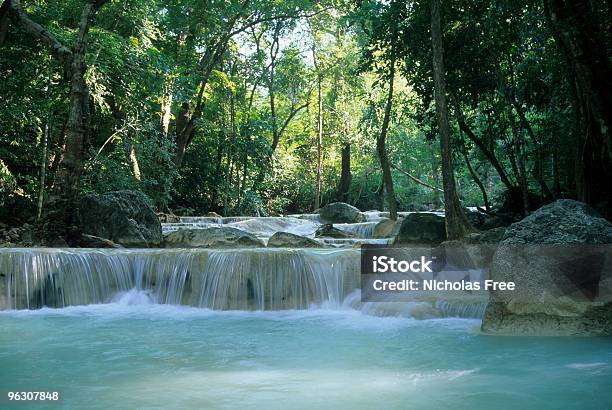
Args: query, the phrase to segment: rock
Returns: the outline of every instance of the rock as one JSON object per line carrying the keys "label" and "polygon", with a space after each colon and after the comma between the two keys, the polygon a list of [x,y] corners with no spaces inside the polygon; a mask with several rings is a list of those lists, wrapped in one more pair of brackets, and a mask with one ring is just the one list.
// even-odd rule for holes
{"label": "rock", "polygon": [[465,208],[464,209],[465,213],[468,220],[472,226],[478,229],[482,229],[481,228],[485,222],[486,215],[484,213],[477,211],[473,211],[469,209]]}
{"label": "rock", "polygon": [[438,244],[446,240],[446,234],[445,221],[444,217],[431,213],[411,213],[404,218],[397,236],[396,244]]}
{"label": "rock", "polygon": [[319,213],[322,222],[327,223],[357,223],[365,221],[365,218],[358,208],[343,202],[337,202],[335,203],[331,203],[320,209]]}
{"label": "rock", "polygon": [[162,243],[161,224],[156,214],[147,202],[147,198],[141,192],[124,190],[98,194],[90,194],[83,197],[80,202],[80,225],[83,233],[110,240],[126,247],[157,247]]}
{"label": "rock", "polygon": [[222,217],[221,215],[213,211],[212,212],[208,212],[203,216],[208,217],[214,217],[218,218]]}
{"label": "rock", "polygon": [[520,217],[516,218],[511,215],[485,215],[484,222],[477,229],[484,230],[489,230],[502,227],[507,227],[514,222],[519,221]]}
{"label": "rock", "polygon": [[511,225],[507,230],[503,240],[503,244],[569,244],[573,243],[580,244],[612,244],[612,225],[586,204],[574,200],[562,199],[554,202],[539,209],[519,222]]}
{"label": "rock", "polygon": [[498,214],[494,215],[472,210],[466,208],[465,213],[471,225],[479,230],[488,230],[500,227],[507,227],[512,223],[518,220],[511,214]]}
{"label": "rock", "polygon": [[157,216],[161,223],[180,223],[180,217],[176,215],[167,213],[158,213]]}
{"label": "rock", "polygon": [[123,246],[117,244],[107,239],[91,235],[86,234],[82,234],[78,243],[79,247],[88,248],[123,248]]}
{"label": "rock", "polygon": [[319,227],[315,233],[315,237],[320,238],[318,237],[339,238],[343,239],[346,238],[352,238],[355,236],[348,232],[340,230],[341,229],[336,228],[331,224],[324,224]]}
{"label": "rock", "polygon": [[173,248],[242,248],[265,247],[265,245],[260,239],[249,233],[236,228],[224,226],[218,227],[211,227],[203,229],[180,229],[176,231],[168,233],[164,238],[166,247]]}
{"label": "rock", "polygon": [[612,242],[612,224],[605,220],[586,204],[571,200],[558,200],[539,209],[529,216],[507,228],[493,259],[491,270],[491,280],[516,282],[515,291],[491,291],[481,330],[494,334],[525,335],[593,335],[612,334]]}
{"label": "rock", "polygon": [[469,234],[467,238],[467,243],[478,244],[496,244],[500,242],[503,238],[506,231],[506,227],[500,227]]}
{"label": "rock", "polygon": [[324,247],[324,245],[318,241],[307,237],[302,236],[287,232],[275,232],[270,238],[268,242],[268,247],[286,248],[301,248]]}
{"label": "rock", "polygon": [[373,238],[389,238],[397,235],[401,226],[402,219],[396,221],[386,218],[376,224],[375,228],[374,226]]}

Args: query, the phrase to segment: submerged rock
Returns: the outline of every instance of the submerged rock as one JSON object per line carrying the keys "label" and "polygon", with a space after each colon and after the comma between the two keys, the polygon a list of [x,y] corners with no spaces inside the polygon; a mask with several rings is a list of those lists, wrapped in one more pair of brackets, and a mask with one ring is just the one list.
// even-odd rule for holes
{"label": "submerged rock", "polygon": [[327,223],[355,223],[364,222],[365,218],[358,208],[346,203],[340,202],[331,203],[320,209],[319,214],[322,222]]}
{"label": "submerged rock", "polygon": [[354,236],[352,233],[335,228],[332,224],[324,224],[319,227],[315,233],[315,237],[320,238],[318,237],[337,238],[342,239],[349,238],[353,238]]}
{"label": "submerged rock", "polygon": [[378,238],[376,239],[385,238],[389,238],[397,235],[398,234],[402,223],[401,219],[396,221],[386,218],[376,224],[374,228],[373,238]]}
{"label": "submerged rock", "polygon": [[268,247],[287,248],[303,248],[324,247],[324,245],[318,241],[311,238],[306,237],[287,232],[275,232],[270,238],[268,242]]}
{"label": "submerged rock", "polygon": [[82,233],[110,240],[126,247],[158,247],[162,241],[161,224],[156,214],[147,202],[147,198],[142,193],[135,191],[124,190],[98,194],[90,194],[83,197],[80,202],[80,221]]}
{"label": "submerged rock", "polygon": [[491,268],[491,280],[516,283],[515,291],[492,290],[482,325],[482,331],[495,334],[526,335],[589,335],[612,334],[612,245],[612,224],[605,220],[586,204],[571,200],[559,200],[541,208],[508,228],[494,256]]}
{"label": "submerged rock", "polygon": [[438,244],[446,240],[446,234],[445,221],[444,217],[431,213],[411,213],[405,217],[402,223],[397,237],[396,244]]}
{"label": "submerged rock", "polygon": [[236,228],[224,226],[212,227],[201,229],[180,229],[167,234],[164,239],[166,247],[171,248],[242,248],[265,247],[265,243],[253,235],[249,233]]}

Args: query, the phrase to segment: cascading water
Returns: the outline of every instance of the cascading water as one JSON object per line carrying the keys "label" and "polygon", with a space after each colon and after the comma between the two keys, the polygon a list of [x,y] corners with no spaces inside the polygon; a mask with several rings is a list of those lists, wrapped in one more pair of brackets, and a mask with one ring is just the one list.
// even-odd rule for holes
{"label": "cascading water", "polygon": [[334,224],[334,227],[341,230],[355,235],[356,237],[368,239],[374,237],[374,230],[378,222],[376,221],[372,221],[370,222],[357,223],[345,224]]}
{"label": "cascading water", "polygon": [[0,249],[0,309],[34,309],[42,307],[61,307],[112,302],[130,304],[152,303],[193,306],[218,310],[274,310],[324,308],[329,309],[352,309],[379,316],[406,316],[418,318],[439,317],[482,317],[485,305],[482,298],[473,300],[442,300],[431,294],[408,303],[362,303],[360,299],[360,250],[355,248],[331,249],[284,249],[283,248],[222,250],[206,249],[161,249],[157,250],[95,249]]}
{"label": "cascading water", "polygon": [[26,249],[2,249],[0,253],[0,308],[29,309],[45,306],[61,307],[65,306],[107,302],[110,296],[119,291],[126,291],[133,287],[131,264],[122,252],[106,252],[95,250],[88,251],[45,249],[30,250]]}
{"label": "cascading water", "polygon": [[150,290],[153,298],[157,303],[182,304],[214,309],[264,310],[305,309],[313,305],[325,303],[339,306],[346,295],[359,286],[359,251],[354,249],[333,250],[319,249],[159,250],[98,250],[6,249],[0,251],[1,294],[0,307],[7,309],[30,309],[45,306],[55,307],[108,302],[119,292],[126,292],[133,288]]}

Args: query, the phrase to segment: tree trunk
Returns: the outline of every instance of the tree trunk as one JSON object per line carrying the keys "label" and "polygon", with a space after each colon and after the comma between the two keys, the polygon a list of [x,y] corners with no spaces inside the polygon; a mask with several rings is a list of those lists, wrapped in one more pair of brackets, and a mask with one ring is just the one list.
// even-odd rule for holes
{"label": "tree trunk", "polygon": [[483,183],[478,175],[473,168],[469,160],[469,157],[466,149],[464,148],[461,152],[464,158],[467,167],[470,174],[475,182],[479,188],[481,192],[486,211],[491,211],[487,193]]}
{"label": "tree trunk", "polygon": [[160,110],[161,115],[160,122],[160,129],[163,137],[167,137],[169,132],[170,121],[171,115],[171,111],[173,99],[173,91],[174,81],[171,77],[166,80],[165,89],[162,98],[161,97]]}
{"label": "tree trunk", "polygon": [[44,197],[46,182],[47,161],[48,153],[48,144],[50,129],[50,124],[49,126],[50,118],[49,111],[45,120],[45,124],[42,139],[42,149],[40,171],[39,190],[38,197],[37,216],[36,220],[40,221],[42,214],[43,205],[44,201]]}
{"label": "tree trunk", "polygon": [[351,143],[346,143],[343,147],[341,151],[341,173],[339,186],[338,201],[349,203],[349,193],[352,180],[351,169]]}
{"label": "tree trunk", "polygon": [[271,150],[273,154],[278,146],[280,136],[279,135],[276,109],[275,88],[276,87],[275,80],[276,62],[278,55],[280,46],[279,41],[281,27],[282,27],[280,22],[275,25],[272,43],[270,47],[270,57],[268,89],[271,119],[272,125],[272,139]]}
{"label": "tree trunk", "polygon": [[390,215],[390,219],[397,220],[397,204],[395,196],[392,177],[388,155],[386,149],[386,139],[391,118],[393,98],[395,73],[395,33],[392,33],[392,38],[389,76],[389,86],[382,127],[377,139],[377,150],[383,175],[383,185],[387,195],[387,199]]}
{"label": "tree trunk", "polygon": [[545,14],[556,43],[568,63],[570,75],[569,82],[575,84],[577,98],[573,98],[574,105],[580,105],[579,112],[581,117],[578,143],[580,148],[576,160],[579,168],[576,177],[578,195],[579,199],[590,204],[608,216],[612,216],[612,122],[612,66],[609,56],[610,45],[607,24],[610,8],[609,2],[597,1],[544,0]]}
{"label": "tree trunk", "polygon": [[[218,142],[216,162],[215,173],[215,181],[219,180],[221,176],[221,170],[223,155],[223,149],[225,140],[223,132],[220,132]],[[213,209],[217,209],[216,203],[218,194],[219,187],[217,186],[220,184],[215,184],[211,198],[211,206]]]}
{"label": "tree trunk", "polygon": [[6,40],[10,20],[9,11],[10,13],[11,0],[5,0],[0,7],[0,46],[2,46]]}
{"label": "tree trunk", "polygon": [[462,130],[468,137],[481,151],[493,166],[500,177],[501,181],[509,192],[515,189],[514,185],[510,180],[501,163],[499,162],[492,149],[489,149],[475,134],[467,124],[458,101],[455,100],[455,110],[461,132]]}
{"label": "tree trunk", "polygon": [[136,181],[141,181],[141,174],[140,167],[135,149],[134,142],[129,138],[127,142],[128,146],[128,155],[130,163],[131,170],[134,177]]}
{"label": "tree trunk", "polygon": [[443,57],[443,49],[440,16],[440,0],[431,0],[431,27],[433,58],[433,69],[436,109],[440,138],[443,183],[445,203],[445,219],[447,235],[449,240],[462,238],[469,232],[473,230],[462,208],[457,194],[454,176],[452,152],[450,142],[450,129],[445,91],[445,75]]}
{"label": "tree trunk", "polygon": [[322,84],[322,74],[319,67],[316,54],[316,48],[314,38],[313,40],[312,53],[315,70],[317,71],[317,100],[318,104],[317,119],[317,129],[316,148],[317,154],[316,177],[316,181],[314,205],[314,211],[316,211],[320,208],[321,200],[322,174],[322,153],[323,131],[323,107]]}
{"label": "tree trunk", "polygon": [[85,55],[87,47],[87,40],[89,28],[98,9],[107,1],[99,0],[92,2],[87,2],[82,10],[77,34],[73,48],[70,69],[70,97],[68,119],[65,138],[65,149],[59,164],[55,179],[55,183],[50,195],[47,210],[43,219],[43,240],[49,244],[59,244],[65,240],[68,244],[73,244],[80,234],[78,230],[78,204],[80,180],[84,165],[84,144],[88,131],[89,109],[89,95],[84,76],[87,68]]}
{"label": "tree trunk", "polygon": [[[437,160],[434,149],[434,143],[429,143],[428,147],[430,151],[431,159],[431,168],[433,184],[434,187],[440,187],[439,174],[439,163]],[[442,206],[442,202],[440,196],[440,189],[433,189],[433,205],[434,209],[438,209]]]}
{"label": "tree trunk", "polygon": [[208,48],[200,66],[202,70],[202,76],[198,86],[199,90],[197,94],[195,107],[191,115],[182,127],[177,127],[176,139],[177,149],[174,160],[177,170],[181,166],[185,151],[191,142],[195,134],[197,124],[203,112],[204,106],[204,93],[209,81],[211,75],[215,67],[221,60],[227,49],[231,37],[237,33],[234,28],[238,20],[244,16],[250,3],[250,0],[243,0],[237,13],[232,16],[228,21],[224,30]]}
{"label": "tree trunk", "polygon": [[554,198],[554,194],[550,189],[547,184],[544,177],[544,153],[541,145],[526,117],[524,110],[519,103],[515,101],[514,105],[520,120],[521,125],[527,132],[534,146],[536,153],[534,160],[534,175],[536,180],[540,186],[542,197],[551,200]]}

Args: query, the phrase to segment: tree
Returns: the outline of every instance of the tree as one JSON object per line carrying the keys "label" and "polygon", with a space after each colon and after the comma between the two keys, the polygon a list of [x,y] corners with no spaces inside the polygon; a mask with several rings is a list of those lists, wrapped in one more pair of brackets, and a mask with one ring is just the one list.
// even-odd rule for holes
{"label": "tree", "polygon": [[54,185],[44,217],[43,228],[43,236],[48,243],[56,243],[65,239],[70,243],[74,243],[78,236],[78,212],[79,185],[84,166],[84,144],[88,131],[89,109],[89,95],[85,77],[87,66],[85,58],[88,40],[88,32],[98,10],[105,4],[108,0],[88,0],[83,7],[76,36],[70,50],[55,37],[52,33],[29,18],[23,10],[18,0],[7,0],[14,20],[33,36],[48,46],[52,55],[62,64],[70,83],[70,98],[68,119],[65,134],[65,148],[56,173]]}
{"label": "tree", "polygon": [[601,1],[544,0],[544,7],[548,23],[560,51],[566,59],[568,78],[576,119],[574,126],[577,172],[577,192],[579,199],[588,203],[610,216],[612,200],[612,97],[610,90],[612,86],[612,68],[609,56],[611,43],[609,31],[611,10],[609,2]]}
{"label": "tree", "polygon": [[435,97],[437,118],[440,137],[440,146],[442,161],[442,170],[445,204],[445,221],[448,240],[463,238],[472,228],[463,210],[457,193],[453,168],[453,160],[450,139],[450,129],[446,99],[446,92],[442,37],[440,17],[440,0],[431,0],[431,30],[433,57],[433,71],[435,90]]}

